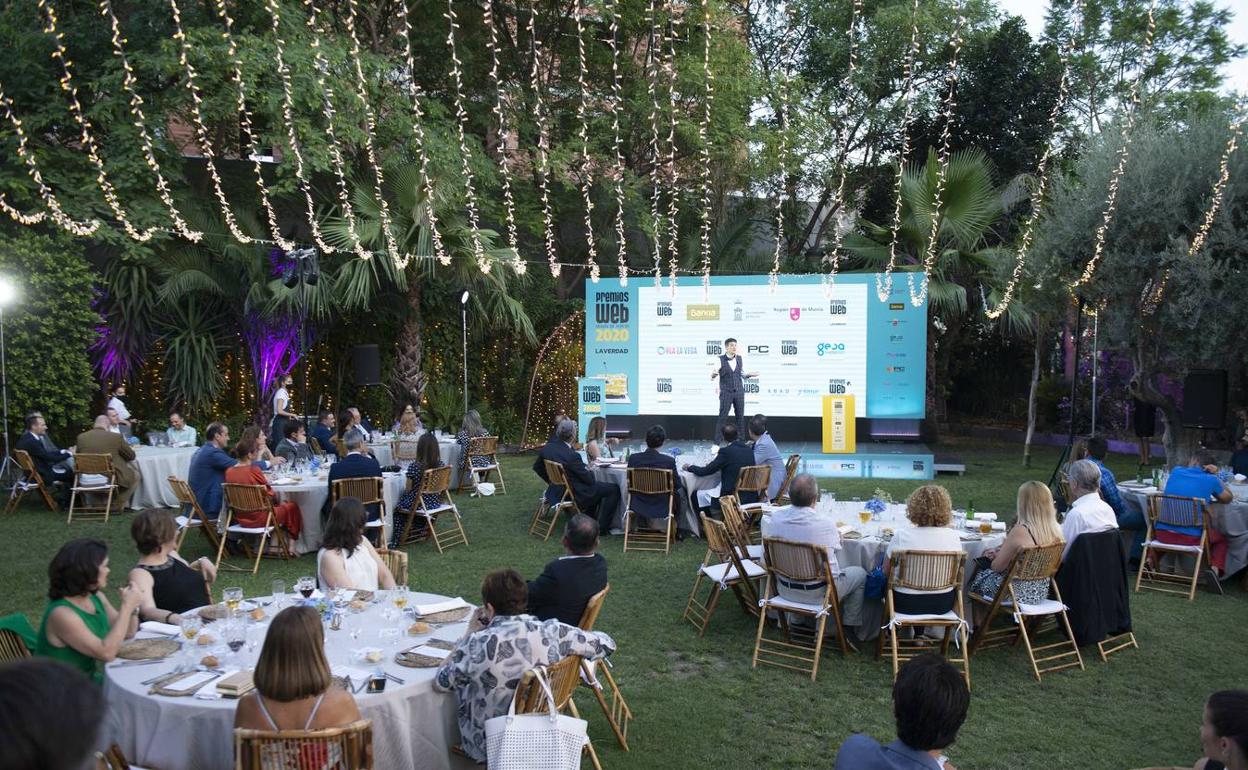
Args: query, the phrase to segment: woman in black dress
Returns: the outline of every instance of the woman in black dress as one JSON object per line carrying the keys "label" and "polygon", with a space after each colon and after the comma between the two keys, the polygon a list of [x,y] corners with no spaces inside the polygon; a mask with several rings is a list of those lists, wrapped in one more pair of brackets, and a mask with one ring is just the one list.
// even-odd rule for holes
{"label": "woman in black dress", "polygon": [[1134,432],[1137,438],[1140,461],[1140,465],[1149,465],[1151,461],[1151,441],[1156,432],[1156,415],[1157,409],[1155,405],[1133,398],[1132,419]]}
{"label": "woman in black dress", "polygon": [[131,534],[140,555],[138,563],[130,572],[128,578],[131,586],[139,590],[143,597],[140,607],[140,619],[172,624],[178,624],[182,618],[179,614],[211,602],[208,586],[215,580],[216,572],[213,562],[205,556],[190,564],[177,554],[175,547],[178,530],[175,521],[167,511],[150,509],[136,515],[132,523]]}

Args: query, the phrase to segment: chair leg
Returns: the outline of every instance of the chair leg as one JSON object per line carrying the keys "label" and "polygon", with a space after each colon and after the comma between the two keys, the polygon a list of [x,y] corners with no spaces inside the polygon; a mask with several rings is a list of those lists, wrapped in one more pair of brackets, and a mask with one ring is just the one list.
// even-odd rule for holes
{"label": "chair leg", "polygon": [[[602,770],[602,767],[592,743],[587,737],[585,745],[585,751],[589,754],[593,767],[597,770]],[[573,717],[580,719],[580,715],[574,701],[570,699],[568,701],[568,709]]]}
{"label": "chair leg", "polygon": [[71,497],[66,520],[67,525],[72,523],[72,519],[77,500],[77,490],[71,490]]}
{"label": "chair leg", "polygon": [[229,511],[227,511],[223,530],[218,539],[218,543],[216,561],[214,566],[219,573],[225,545],[228,537],[228,531],[231,515]]}
{"label": "chair leg", "polygon": [[626,509],[623,520],[624,537],[623,542],[623,551],[625,554],[628,550],[631,531],[630,525],[631,521],[631,511]]}
{"label": "chair leg", "polygon": [[889,639],[891,646],[891,661],[894,682],[899,674],[899,644],[896,624],[890,622],[889,631]]}
{"label": "chair leg", "polygon": [[1189,601],[1193,601],[1200,576],[1200,570],[1204,555],[1204,549],[1196,555],[1194,566],[1193,566],[1191,582],[1188,594]]}
{"label": "chair leg", "polygon": [[265,547],[268,537],[268,533],[267,531],[261,534],[259,543],[257,548],[252,570],[251,572],[253,575],[257,574],[260,561],[263,556]]}
{"label": "chair leg", "polygon": [[757,666],[761,645],[761,639],[766,621],[767,610],[767,606],[760,607],[759,617],[759,621],[757,625],[755,644],[752,659],[751,668],[755,669]]}
{"label": "chair leg", "polygon": [[1141,585],[1146,571],[1150,571],[1149,550],[1149,546],[1144,544],[1141,556],[1135,588],[1137,594],[1141,589]]}
{"label": "chair leg", "polygon": [[627,727],[632,715],[608,667],[604,665],[599,667],[600,683],[604,679],[612,694],[612,701],[615,705],[614,709],[608,704],[601,685],[595,687],[591,687],[616,737],[618,745],[625,751],[629,751],[627,740]]}
{"label": "chair leg", "polygon": [[1021,632],[1021,637],[1025,647],[1027,655],[1033,671],[1033,674],[1037,682],[1043,681],[1036,661],[1028,632],[1026,626],[1028,618],[1023,617],[1018,624]]}
{"label": "chair leg", "polygon": [[506,488],[502,473],[501,472],[501,465],[498,464],[497,457],[492,461],[495,465],[495,472],[498,478],[498,482],[499,488],[502,494],[506,494]]}
{"label": "chair leg", "polygon": [[827,620],[827,616],[825,615],[818,618],[816,625],[816,635],[814,651],[814,657],[810,677],[812,682],[816,680],[817,672],[821,656]]}

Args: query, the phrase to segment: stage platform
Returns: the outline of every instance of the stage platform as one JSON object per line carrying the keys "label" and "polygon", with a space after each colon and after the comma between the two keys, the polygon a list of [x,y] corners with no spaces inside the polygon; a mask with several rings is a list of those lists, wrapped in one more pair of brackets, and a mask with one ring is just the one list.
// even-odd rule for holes
{"label": "stage platform", "polygon": [[[823,454],[820,442],[777,442],[778,449],[783,457],[796,453],[803,457],[799,472],[807,472],[821,478],[869,478],[929,480],[934,478],[934,455],[928,447],[921,443],[857,443],[856,452],[851,454]],[[677,446],[685,453],[699,444],[704,445],[709,442],[669,441],[664,447],[665,452]]]}

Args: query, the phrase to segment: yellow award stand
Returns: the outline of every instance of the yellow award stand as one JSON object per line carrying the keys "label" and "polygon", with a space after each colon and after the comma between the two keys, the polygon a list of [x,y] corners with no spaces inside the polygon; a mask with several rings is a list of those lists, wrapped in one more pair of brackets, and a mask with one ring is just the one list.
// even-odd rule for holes
{"label": "yellow award stand", "polygon": [[824,395],[822,402],[822,451],[826,454],[853,454],[856,450],[855,415],[854,395]]}

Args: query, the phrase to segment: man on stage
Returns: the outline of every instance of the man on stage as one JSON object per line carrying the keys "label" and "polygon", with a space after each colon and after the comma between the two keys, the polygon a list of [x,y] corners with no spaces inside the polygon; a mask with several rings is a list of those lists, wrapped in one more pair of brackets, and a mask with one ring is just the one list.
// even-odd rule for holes
{"label": "man on stage", "polygon": [[755,377],[757,373],[744,373],[744,358],[736,355],[737,341],[734,337],[724,340],[724,354],[719,355],[719,369],[711,374],[712,381],[718,377],[720,381],[719,394],[719,412],[714,436],[719,437],[730,407],[734,410],[739,435],[745,434],[744,406],[744,387],[743,380]]}

